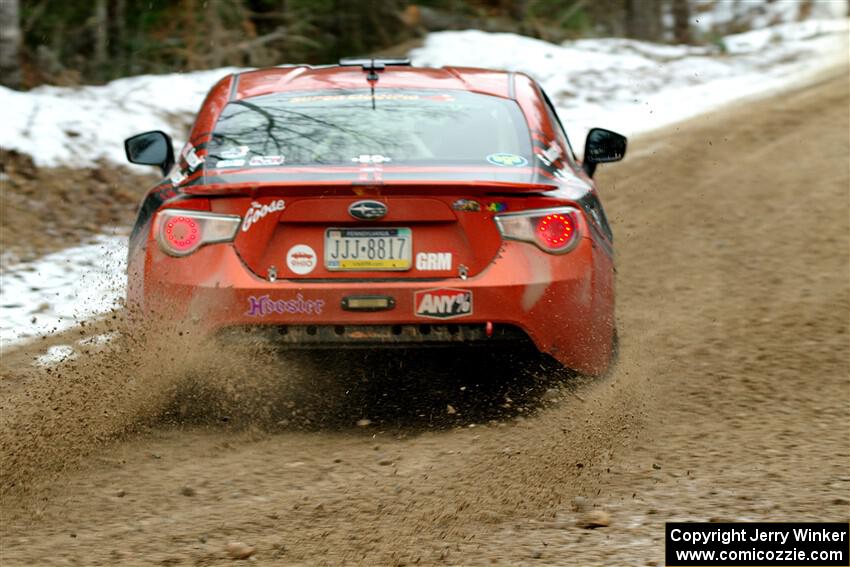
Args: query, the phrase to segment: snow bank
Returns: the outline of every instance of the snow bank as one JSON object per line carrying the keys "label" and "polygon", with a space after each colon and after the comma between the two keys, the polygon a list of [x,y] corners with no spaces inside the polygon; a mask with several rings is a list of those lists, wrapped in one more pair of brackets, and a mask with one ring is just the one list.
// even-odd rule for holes
{"label": "snow bank", "polygon": [[697,33],[703,37],[707,37],[713,34],[725,35],[736,28],[756,30],[778,25],[802,21],[808,19],[819,19],[840,18],[847,15],[847,4],[840,0],[818,0],[808,3],[798,0],[747,0],[743,1],[721,0],[691,0],[692,25]]}
{"label": "snow bank", "polygon": [[131,135],[148,130],[162,130],[179,138],[185,135],[208,90],[221,78],[239,69],[223,68],[214,70],[182,74],[148,75],[119,79],[102,86],[64,87],[43,86],[24,93],[0,87],[0,106],[3,116],[3,125],[0,129],[0,147],[17,150],[30,155],[38,166],[70,165],[76,167],[93,165],[96,160],[105,159],[118,164],[125,164],[123,140]]}
{"label": "snow bank", "polygon": [[513,34],[492,34],[479,31],[445,32],[430,34],[423,47],[410,53],[416,65],[450,65],[492,67],[527,73],[541,83],[557,108],[576,150],[580,150],[587,131],[594,126],[607,127],[629,136],[665,126],[749,96],[765,94],[784,87],[847,57],[848,20],[843,19],[797,22],[725,37],[721,46],[699,47],[661,45],[624,39],[594,39],[573,41],[558,45]]}
{"label": "snow bank", "polygon": [[63,330],[93,316],[106,312],[118,305],[125,286],[126,246],[127,234],[99,235],[91,243],[47,255],[33,262],[7,266],[0,274],[0,305],[2,312],[0,323],[0,345],[5,346],[24,339]]}

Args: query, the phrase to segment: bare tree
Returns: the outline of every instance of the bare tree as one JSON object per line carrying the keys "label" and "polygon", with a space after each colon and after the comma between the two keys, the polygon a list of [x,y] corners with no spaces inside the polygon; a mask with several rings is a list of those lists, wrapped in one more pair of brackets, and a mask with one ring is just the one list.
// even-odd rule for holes
{"label": "bare tree", "polygon": [[207,60],[209,65],[213,67],[220,67],[223,63],[223,49],[227,42],[227,34],[223,25],[220,11],[221,7],[221,2],[214,2],[206,5],[205,17],[207,41]]}
{"label": "bare tree", "polygon": [[19,49],[21,41],[21,35],[19,15],[19,0],[0,0],[0,84],[14,88],[21,88],[21,71],[19,55]]}
{"label": "bare tree", "polygon": [[112,23],[112,35],[113,39],[112,46],[112,50],[115,57],[117,69],[122,74],[126,72],[127,66],[127,43],[128,43],[126,22],[127,18],[126,4],[126,0],[114,0],[114,17]]}
{"label": "bare tree", "polygon": [[672,0],[672,12],[674,23],[673,29],[675,42],[682,44],[687,44],[691,42],[690,25],[690,5],[689,0]]}
{"label": "bare tree", "polygon": [[662,0],[626,0],[626,30],[628,37],[636,39],[651,41],[656,41],[661,38],[662,28],[661,20],[662,10]]}
{"label": "bare tree", "polygon": [[96,73],[105,76],[106,74],[104,67],[108,60],[109,27],[107,5],[106,0],[97,0],[95,5],[94,22],[94,63],[96,67]]}

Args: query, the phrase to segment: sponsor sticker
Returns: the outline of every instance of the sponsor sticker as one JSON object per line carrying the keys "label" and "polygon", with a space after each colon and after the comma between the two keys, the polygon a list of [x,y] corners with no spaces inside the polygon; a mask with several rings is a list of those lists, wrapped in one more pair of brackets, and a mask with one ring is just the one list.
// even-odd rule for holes
{"label": "sponsor sticker", "polygon": [[520,167],[528,164],[528,160],[524,157],[516,154],[508,153],[495,153],[486,156],[486,160],[490,163],[494,165],[506,167]]}
{"label": "sponsor sticker", "polygon": [[251,203],[251,205],[246,213],[242,226],[242,231],[247,232],[253,225],[266,216],[271,213],[285,210],[285,201],[281,199],[272,202],[268,204],[262,204],[255,201]]}
{"label": "sponsor sticker", "polygon": [[291,299],[271,299],[269,295],[265,295],[257,297],[251,295],[248,299],[248,310],[245,314],[251,317],[263,317],[274,314],[287,314],[320,315],[325,305],[325,300],[321,299],[305,299],[301,293],[297,293],[295,297]]}
{"label": "sponsor sticker", "polygon": [[216,165],[217,168],[240,167],[245,165],[245,159],[227,159],[225,160],[219,160]]}
{"label": "sponsor sticker", "polygon": [[297,104],[300,103],[323,102],[352,101],[405,101],[428,100],[440,102],[453,102],[456,98],[448,94],[426,95],[394,93],[375,93],[371,94],[321,95],[299,96],[290,98],[285,102]]}
{"label": "sponsor sticker", "polygon": [[457,318],[471,315],[473,311],[473,294],[471,290],[448,288],[438,288],[415,292],[414,303],[415,315],[419,317],[441,319]]}
{"label": "sponsor sticker", "polygon": [[422,252],[416,254],[416,269],[422,271],[437,271],[452,270],[452,253],[448,252],[440,253],[428,253]]}
{"label": "sponsor sticker", "polygon": [[243,157],[247,155],[250,150],[249,146],[242,145],[237,147],[224,150],[220,152],[220,157],[226,159],[231,159]]}
{"label": "sponsor sticker", "polygon": [[298,244],[289,249],[286,259],[288,268],[297,275],[304,275],[313,271],[317,264],[317,256],[315,252],[310,246],[303,244]]}
{"label": "sponsor sticker", "polygon": [[282,165],[285,160],[284,156],[278,155],[269,155],[265,156],[256,156],[252,157],[249,161],[249,165],[253,167],[262,166],[271,166]]}
{"label": "sponsor sticker", "polygon": [[372,95],[366,94],[327,95],[315,95],[292,97],[286,101],[292,103],[326,102],[347,101],[370,101],[374,99],[376,101],[401,100],[417,100],[421,98],[419,95],[413,94],[389,93],[377,93]]}
{"label": "sponsor sticker", "polygon": [[189,167],[190,171],[193,171],[204,162],[204,158],[198,156],[194,147],[191,147],[186,153],[184,157]]}
{"label": "sponsor sticker", "polygon": [[178,185],[187,179],[187,176],[180,170],[175,170],[169,178],[172,184],[176,186]]}
{"label": "sponsor sticker", "polygon": [[479,212],[481,209],[481,205],[478,201],[469,199],[459,199],[453,203],[452,207],[454,210],[466,212]]}
{"label": "sponsor sticker", "polygon": [[392,158],[377,154],[371,155],[366,154],[362,154],[357,157],[351,159],[352,162],[364,164],[379,164],[391,161]]}
{"label": "sponsor sticker", "polygon": [[547,165],[551,165],[560,158],[561,154],[561,149],[555,141],[552,141],[545,151],[541,154],[536,154],[538,159]]}

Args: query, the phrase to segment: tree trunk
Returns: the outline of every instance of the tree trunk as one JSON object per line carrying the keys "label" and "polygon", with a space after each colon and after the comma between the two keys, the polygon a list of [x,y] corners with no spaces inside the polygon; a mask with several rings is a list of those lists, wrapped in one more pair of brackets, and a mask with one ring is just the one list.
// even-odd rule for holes
{"label": "tree trunk", "polygon": [[182,0],[183,25],[180,34],[183,39],[185,50],[185,61],[183,65],[185,71],[195,70],[201,67],[198,62],[197,47],[198,29],[197,22],[198,18],[195,0]]}
{"label": "tree trunk", "polygon": [[109,35],[107,3],[106,0],[97,0],[95,5],[94,28],[94,58],[95,72],[99,77],[104,78],[108,75],[105,67],[108,60],[108,53]]}
{"label": "tree trunk", "polygon": [[13,88],[21,88],[21,70],[19,52],[21,37],[18,0],[0,0],[0,84]]}
{"label": "tree trunk", "polygon": [[128,43],[126,21],[127,16],[126,7],[126,0],[115,0],[114,5],[115,9],[114,13],[113,28],[113,54],[117,63],[116,67],[119,75],[123,75],[127,73],[127,47]]}
{"label": "tree trunk", "polygon": [[223,59],[222,50],[226,43],[226,36],[220,13],[221,4],[221,0],[217,2],[212,2],[206,5],[205,31],[207,48],[207,65],[216,68],[222,66]]}
{"label": "tree trunk", "polygon": [[676,43],[683,44],[687,44],[691,43],[690,25],[690,7],[689,0],[673,0],[672,5],[672,13],[674,21],[674,39]]}
{"label": "tree trunk", "polygon": [[626,0],[626,28],[627,34],[630,38],[649,41],[658,41],[661,37],[661,14],[662,2],[659,0]]}

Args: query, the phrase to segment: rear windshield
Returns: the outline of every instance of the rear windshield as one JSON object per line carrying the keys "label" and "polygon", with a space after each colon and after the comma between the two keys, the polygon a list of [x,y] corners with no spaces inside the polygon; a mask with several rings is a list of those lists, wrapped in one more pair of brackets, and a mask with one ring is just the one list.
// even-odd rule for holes
{"label": "rear windshield", "polygon": [[216,168],[302,165],[407,164],[433,165],[464,164],[509,168],[527,165],[531,160],[530,136],[522,113],[514,101],[497,97],[460,91],[451,91],[382,89],[378,87],[373,96],[369,89],[300,92],[268,95],[230,102],[222,112],[208,147],[208,166]]}

